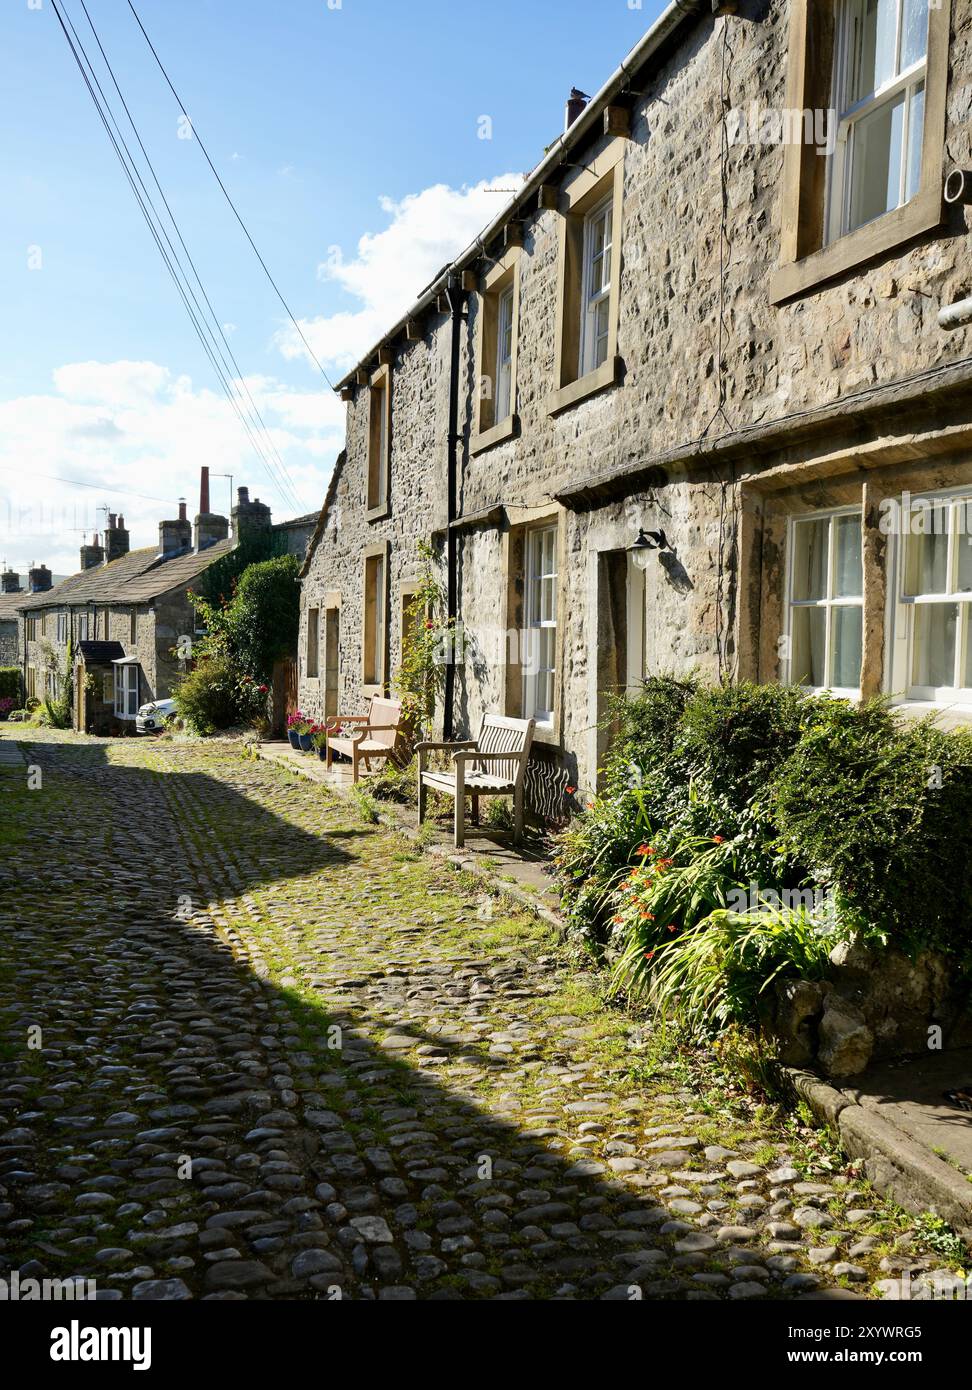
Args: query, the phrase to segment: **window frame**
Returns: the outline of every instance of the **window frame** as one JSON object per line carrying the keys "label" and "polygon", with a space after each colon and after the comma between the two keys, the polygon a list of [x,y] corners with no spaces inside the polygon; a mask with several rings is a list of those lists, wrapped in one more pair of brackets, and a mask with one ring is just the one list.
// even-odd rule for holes
{"label": "window frame", "polygon": [[[538,729],[550,732],[556,727],[558,702],[557,687],[560,671],[560,585],[561,577],[559,548],[560,528],[557,519],[528,527],[524,536],[524,613],[523,638],[531,664],[523,664],[522,675],[523,686],[522,699],[523,718],[534,718]],[[531,634],[553,631],[553,665],[530,669],[533,656],[540,654],[540,640]],[[548,582],[552,583],[554,602],[553,619],[543,619],[543,587]],[[541,676],[549,678],[551,699],[548,708],[538,706],[537,692]],[[551,538],[550,553],[552,568],[543,569],[546,537]],[[538,549],[539,560],[533,559]]]}
{"label": "window frame", "polygon": [[59,645],[66,645],[68,640],[69,630],[68,612],[63,610],[56,613],[56,640]]}
{"label": "window frame", "polygon": [[[606,304],[610,316],[610,302],[614,255],[613,232],[613,194],[609,194],[605,199],[586,214],[584,222],[583,277],[581,296],[581,321],[579,355],[579,376],[583,377],[596,370],[606,361],[610,345],[610,325],[602,333],[597,329],[601,307]],[[609,225],[599,257],[602,263],[601,286],[594,291],[594,263],[598,258],[594,253],[596,227],[603,223]],[[607,258],[610,269],[606,285],[603,278],[603,262]],[[605,356],[599,360],[598,347],[603,339]]]}
{"label": "window frame", "polygon": [[[522,248],[514,246],[498,259],[483,279],[478,301],[477,369],[478,393],[474,432],[470,441],[470,454],[478,454],[516,435],[519,430],[517,386],[520,307],[520,277]],[[501,310],[504,297],[512,295],[510,329],[511,342],[509,403],[502,417],[497,413],[497,382],[499,373]]]}
{"label": "window frame", "polygon": [[[618,351],[623,250],[624,164],[627,137],[605,137],[599,150],[565,188],[561,201],[562,211],[559,241],[557,317],[555,344],[555,386],[547,401],[548,414],[556,415],[595,394],[618,384],[623,366]],[[582,356],[583,326],[588,307],[584,300],[587,277],[586,258],[588,217],[612,200],[612,246],[606,357],[602,364],[587,371]]]}
{"label": "window frame", "polygon": [[[967,609],[967,621],[957,623],[954,659],[956,680],[966,664],[972,644],[972,590],[957,590],[959,533],[955,527],[955,519],[961,507],[972,509],[972,487],[953,486],[909,495],[910,503],[946,504],[950,512],[946,566],[949,588],[941,593],[905,593],[912,546],[924,533],[913,533],[909,522],[906,529],[903,523],[903,496],[896,497],[897,513],[902,522],[899,526],[894,553],[894,572],[890,586],[888,647],[890,654],[887,687],[895,702],[923,706],[931,709],[972,707],[972,686],[924,686],[914,682],[917,614],[922,607],[954,607]],[[967,539],[972,539],[972,530],[966,530]]]}
{"label": "window frame", "polygon": [[[784,151],[779,264],[770,281],[770,303],[777,306],[798,297],[941,226],[943,219],[943,190],[951,8],[951,0],[940,0],[930,13],[926,62],[925,111],[920,180],[917,193],[906,203],[831,241],[827,237],[829,158],[803,139],[787,143]],[[842,0],[791,0],[786,106],[789,111],[830,110],[834,97],[835,12]]]}
{"label": "window frame", "polygon": [[[137,716],[139,706],[140,684],[140,669],[137,663],[129,662],[120,662],[114,665],[114,714],[116,718],[128,722]],[[134,699],[134,708],[129,713],[127,708],[133,695]],[[118,709],[121,702],[123,709]]]}
{"label": "window frame", "polygon": [[[389,579],[390,546],[387,541],[364,550],[362,557],[361,679],[364,692],[369,695],[384,694],[388,680],[388,613],[390,588]],[[375,591],[371,608],[374,616],[372,629],[369,633],[369,587],[373,582]],[[371,576],[377,571],[378,577],[375,582]],[[369,666],[369,658],[374,664]]]}
{"label": "window frame", "polygon": [[391,507],[392,388],[391,367],[382,364],[372,375],[368,388],[367,451],[365,486],[366,517],[368,521],[382,520],[389,515]]}
{"label": "window frame", "polygon": [[320,676],[320,605],[308,606],[307,613],[307,622],[305,634],[305,679],[310,680],[318,680]]}
{"label": "window frame", "polygon": [[[861,699],[864,658],[865,614],[865,568],[863,548],[864,511],[860,503],[792,514],[787,517],[787,544],[783,634],[786,642],[782,663],[782,683],[792,685],[811,694],[828,693],[840,698],[856,700]],[[793,682],[794,613],[796,609],[822,609],[825,613],[825,633],[824,666],[828,680],[832,675],[833,611],[839,608],[853,608],[861,611],[861,669],[856,687],[848,687],[826,684],[819,686]],[[793,596],[796,546],[796,528],[800,523],[828,520],[827,592],[823,599],[796,600]],[[835,541],[836,524],[842,517],[855,516],[861,520],[862,535],[861,592],[859,596],[838,596],[834,594],[837,553]]]}
{"label": "window frame", "polygon": [[[911,135],[911,107],[916,89],[920,86],[927,93],[928,65],[927,40],[923,58],[899,72],[906,0],[896,0],[895,64],[896,76],[866,95],[850,103],[848,96],[855,56],[853,29],[862,16],[867,0],[843,0],[837,26],[834,59],[834,110],[838,116],[835,150],[828,170],[827,199],[824,220],[828,245],[906,205],[917,192],[907,195]],[[892,105],[902,93],[904,97],[898,203],[855,227],[849,226],[850,204],[853,197],[856,135],[861,122]]]}

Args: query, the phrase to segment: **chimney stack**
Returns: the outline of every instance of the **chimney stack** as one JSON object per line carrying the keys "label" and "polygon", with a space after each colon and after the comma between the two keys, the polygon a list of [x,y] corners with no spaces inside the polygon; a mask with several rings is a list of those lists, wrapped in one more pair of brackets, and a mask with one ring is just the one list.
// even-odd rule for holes
{"label": "chimney stack", "polygon": [[163,559],[187,552],[192,548],[193,540],[192,527],[188,520],[185,500],[180,499],[178,520],[166,520],[159,523],[159,550]]}
{"label": "chimney stack", "polygon": [[573,86],[566,105],[565,122],[565,134],[587,107],[591,97]]}
{"label": "chimney stack", "polygon": [[80,562],[82,571],[90,569],[103,564],[105,559],[105,552],[99,541],[98,533],[94,533],[91,544],[83,543],[80,550]]}
{"label": "chimney stack", "polygon": [[260,502],[259,497],[250,501],[248,487],[242,486],[237,489],[237,501],[232,510],[233,536],[236,544],[240,544],[244,536],[270,530],[272,524],[271,511],[269,506]]}
{"label": "chimney stack", "polygon": [[0,578],[0,592],[7,594],[15,594],[21,592],[20,579],[20,574],[9,568],[6,568]]}
{"label": "chimney stack", "polygon": [[229,537],[229,523],[226,517],[210,512],[209,471],[208,466],[202,466],[200,485],[200,513],[195,517],[194,527],[193,548],[197,553]]}
{"label": "chimney stack", "polygon": [[30,567],[28,578],[29,593],[40,593],[50,591],[53,586],[53,578],[51,572],[47,566],[43,565]]}
{"label": "chimney stack", "polygon": [[129,553],[129,534],[125,527],[124,517],[109,513],[108,520],[108,525],[104,533],[104,563],[109,564]]}

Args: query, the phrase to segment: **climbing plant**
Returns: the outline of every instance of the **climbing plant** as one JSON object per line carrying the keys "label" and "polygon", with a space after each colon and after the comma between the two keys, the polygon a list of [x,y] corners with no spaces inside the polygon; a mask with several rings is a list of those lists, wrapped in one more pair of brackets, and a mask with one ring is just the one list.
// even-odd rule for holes
{"label": "climbing plant", "polygon": [[401,658],[391,684],[401,700],[413,737],[419,739],[429,736],[433,726],[437,701],[444,689],[445,671],[455,624],[445,615],[446,601],[445,592],[436,575],[435,552],[427,542],[419,542],[418,549],[421,564],[417,587],[403,613],[404,628],[401,644]]}

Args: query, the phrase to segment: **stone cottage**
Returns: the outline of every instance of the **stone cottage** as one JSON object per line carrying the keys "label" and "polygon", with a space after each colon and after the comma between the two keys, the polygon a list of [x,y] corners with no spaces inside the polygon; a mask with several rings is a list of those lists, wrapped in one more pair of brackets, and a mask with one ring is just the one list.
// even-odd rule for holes
{"label": "stone cottage", "polygon": [[434,540],[449,607],[465,638],[447,678],[445,734],[474,734],[485,709],[537,719],[534,808],[556,810],[566,786],[595,786],[611,697],[656,672],[790,682],[855,698],[885,692],[908,711],[972,718],[972,264],[969,241],[972,187],[972,0],[681,0],[669,7],[589,102],[572,97],[567,126],[509,204],[339,385],[347,406],[347,443],[305,564],[299,700],[309,710],[354,712],[394,674],[418,537]]}
{"label": "stone cottage", "polygon": [[26,596],[27,592],[40,592],[51,589],[54,581],[47,566],[31,567],[28,579],[28,591],[22,589],[20,573],[6,567],[0,577],[0,667],[10,667],[19,665],[19,651],[18,605]]}
{"label": "stone cottage", "polygon": [[[74,663],[74,726],[85,732],[109,732],[132,722],[141,704],[170,696],[181,677],[190,669],[198,621],[188,595],[201,575],[245,538],[259,532],[274,533],[270,508],[240,486],[230,519],[210,511],[208,468],[202,468],[199,514],[190,523],[185,502],[180,502],[177,519],[160,522],[158,545],[132,551],[124,517],[110,514],[103,535],[80,547],[81,570],[51,591],[22,597],[17,606],[20,624],[20,652],[26,694],[40,699],[58,695],[70,655]],[[287,549],[295,543],[284,536],[280,543]],[[304,545],[312,527],[304,521]]]}

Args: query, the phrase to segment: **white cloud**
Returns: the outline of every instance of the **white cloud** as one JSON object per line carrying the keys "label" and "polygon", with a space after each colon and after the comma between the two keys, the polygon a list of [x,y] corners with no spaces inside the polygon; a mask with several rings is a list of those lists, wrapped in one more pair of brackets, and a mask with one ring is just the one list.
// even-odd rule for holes
{"label": "white cloud", "polygon": [[[359,307],[300,321],[301,329],[319,360],[342,371],[354,365],[410,307],[439,271],[469,245],[509,201],[511,191],[524,181],[521,174],[506,174],[489,181],[455,190],[442,183],[406,197],[398,202],[384,196],[378,202],[389,223],[382,231],[365,233],[358,242],[356,256],[347,260],[341,248],[333,245],[318,270],[319,279],[336,284],[356,301]],[[278,333],[276,342],[286,359],[298,358],[306,352],[296,331],[291,327]]]}
{"label": "white cloud", "polygon": [[[176,515],[178,497],[186,496],[191,516],[197,510],[200,466],[208,463],[213,474],[233,474],[235,486],[245,484],[271,506],[277,520],[295,514],[282,501],[225,398],[150,361],[68,364],[54,371],[52,392],[0,402],[0,555],[24,573],[32,561],[46,562],[55,573],[75,573],[82,532],[103,528],[102,503],[125,516],[133,548],[155,544],[160,520]],[[273,378],[253,376],[245,381],[297,492],[302,512],[321,505],[333,462],[343,442],[344,409],[329,390],[299,391]],[[230,502],[228,478],[212,478],[213,508],[226,512]],[[66,478],[93,485],[81,488],[57,480]]]}

